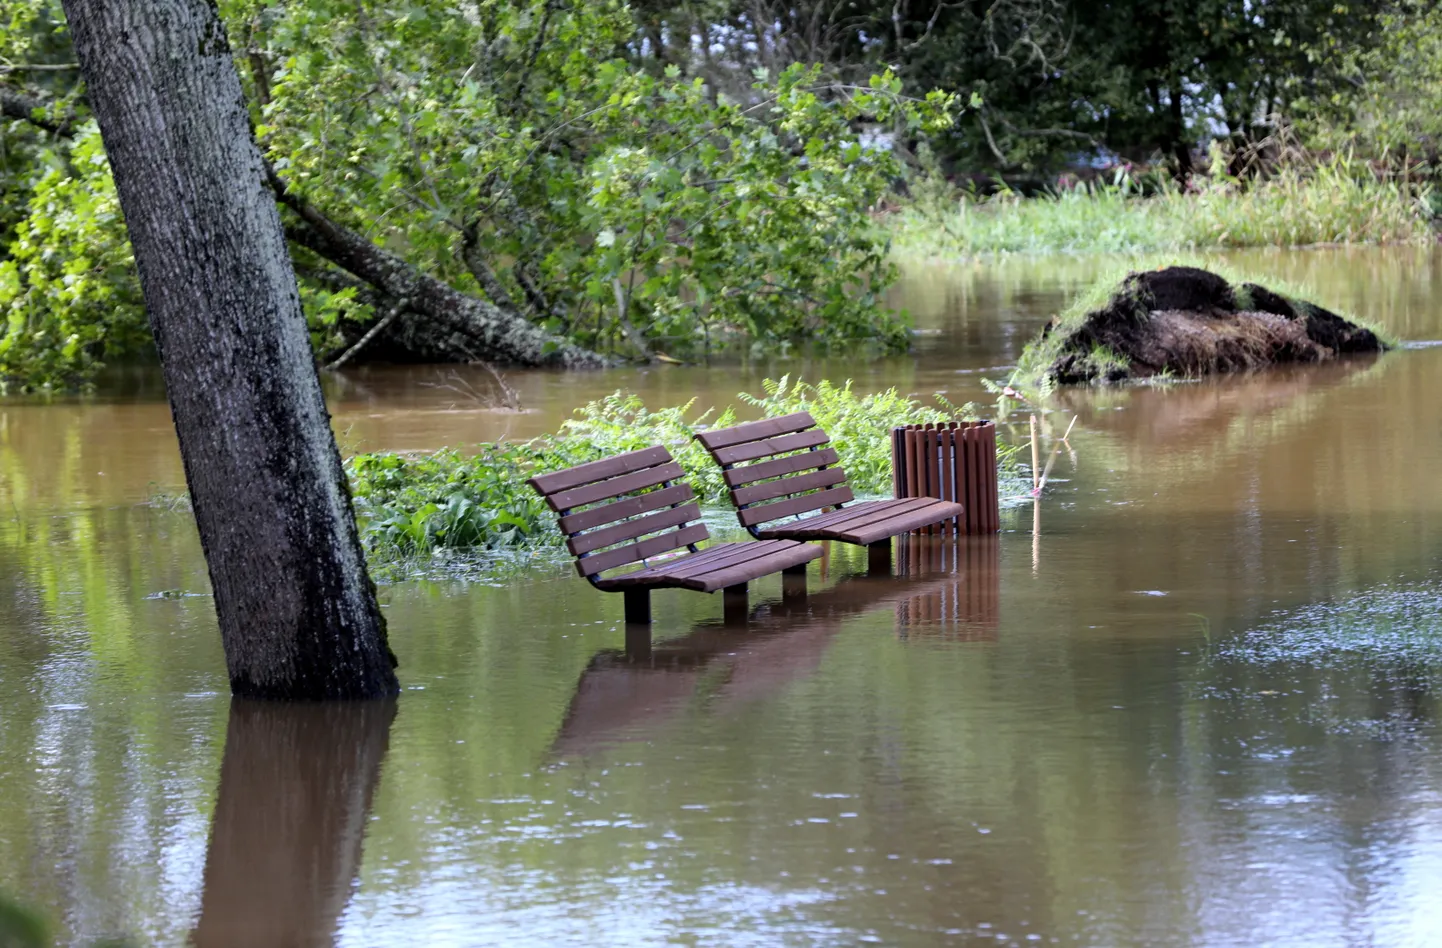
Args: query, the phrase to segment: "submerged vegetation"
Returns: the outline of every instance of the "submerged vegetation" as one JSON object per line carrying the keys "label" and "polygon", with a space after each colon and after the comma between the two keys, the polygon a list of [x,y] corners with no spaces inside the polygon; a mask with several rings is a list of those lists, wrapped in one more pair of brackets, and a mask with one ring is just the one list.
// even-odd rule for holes
{"label": "submerged vegetation", "polygon": [[[698,412],[693,402],[652,411],[636,395],[619,392],[584,406],[555,433],[526,442],[483,444],[472,455],[449,449],[429,454],[367,453],[347,461],[356,507],[368,552],[380,563],[422,555],[533,549],[561,544],[553,514],[525,481],[529,477],[657,444],[669,448],[704,505],[725,505],[726,490],[720,470],[691,436],[704,428],[729,426],[741,420],[735,408]],[[807,410],[830,435],[852,487],[860,494],[890,491],[890,428],[897,425],[939,422],[974,416],[973,406],[955,406],[938,395],[933,406],[891,390],[863,396],[850,387],[822,381],[814,385],[784,378],[765,381],[763,395],[739,394],[738,401],[764,418]],[[1004,476],[1016,477],[1009,451],[1000,449]]]}

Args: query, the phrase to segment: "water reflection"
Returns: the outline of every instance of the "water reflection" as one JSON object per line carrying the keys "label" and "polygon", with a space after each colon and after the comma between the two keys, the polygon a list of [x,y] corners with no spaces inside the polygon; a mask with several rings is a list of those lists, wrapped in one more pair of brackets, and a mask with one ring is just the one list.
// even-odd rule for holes
{"label": "water reflection", "polygon": [[904,639],[924,639],[940,641],[996,641],[1000,617],[1000,539],[995,536],[975,536],[950,540],[922,535],[898,538],[898,571],[903,575],[943,574],[947,580],[926,590],[906,595],[896,603],[896,623],[898,636]]}
{"label": "water reflection", "polygon": [[[960,549],[897,547],[894,577],[867,576],[866,551],[836,546],[812,567],[807,599],[775,577],[757,583],[748,627],[724,627],[721,598],[661,591],[651,654],[625,650],[620,598],[599,595],[565,568],[524,570],[502,582],[409,582],[381,587],[407,690],[394,726],[234,717],[194,522],[187,513],[140,506],[151,484],[180,483],[165,406],[143,391],[41,404],[0,403],[0,887],[47,913],[65,945],[125,934],[144,946],[233,941],[255,944],[753,944],[1442,945],[1442,621],[1442,347],[1196,384],[1067,394],[1037,409],[1055,437],[1081,415],[1041,500],[1010,513],[1000,537]],[[422,369],[366,370],[336,380],[329,394],[347,444],[416,449],[552,429],[579,401],[627,385],[655,404],[718,403],[784,370],[988,402],[982,389],[1071,288],[1104,262],[1021,261],[910,282],[899,291],[927,329],[913,358],[515,375],[530,415],[469,411]],[[1442,253],[1407,250],[1266,257],[1261,268],[1315,270],[1323,293],[1413,339],[1442,337],[1442,308],[1434,299]]]}
{"label": "water reflection", "polygon": [[316,948],[335,944],[338,922],[356,885],[364,839],[396,709],[396,702],[286,704],[235,700],[231,703],[216,809],[205,866],[201,911],[191,942],[199,948],[270,946],[277,948]]}
{"label": "water reflection", "polygon": [[[967,640],[988,640],[996,637],[999,589],[997,537],[950,537],[915,535],[895,540],[899,551],[896,576],[880,573],[869,555],[866,572],[844,572],[832,587],[807,595],[804,577],[784,577],[782,599],[756,605],[739,625],[734,617],[697,623],[686,635],[654,644],[652,625],[627,625],[625,648],[599,650],[583,672],[551,751],[555,757],[589,754],[623,740],[646,737],[689,708],[721,716],[772,697],[792,683],[815,673],[838,632],[848,619],[890,605],[894,607],[901,636],[917,631]],[[824,578],[832,569],[832,544],[825,544],[826,555],[818,571]]]}

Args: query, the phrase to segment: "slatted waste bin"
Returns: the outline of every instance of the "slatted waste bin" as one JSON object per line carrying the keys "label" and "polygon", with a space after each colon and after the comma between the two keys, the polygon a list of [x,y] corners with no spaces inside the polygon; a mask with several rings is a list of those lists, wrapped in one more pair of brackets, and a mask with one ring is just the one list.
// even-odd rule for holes
{"label": "slatted waste bin", "polygon": [[976,421],[894,427],[892,431],[892,464],[895,498],[928,497],[960,503],[964,509],[963,515],[924,530],[929,533],[968,534],[993,533],[999,531],[999,503],[996,470],[996,425],[990,421]]}

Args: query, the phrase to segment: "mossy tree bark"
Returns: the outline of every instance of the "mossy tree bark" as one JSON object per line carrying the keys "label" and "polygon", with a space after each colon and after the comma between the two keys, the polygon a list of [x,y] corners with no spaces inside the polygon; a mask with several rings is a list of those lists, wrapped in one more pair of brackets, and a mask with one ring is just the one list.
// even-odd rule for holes
{"label": "mossy tree bark", "polygon": [[285,237],[250,127],[227,38],[212,0],[62,0],[77,55],[114,173],[160,358],[211,583],[234,694],[283,699],[373,698],[398,691],[384,625],[366,569],[346,483],[314,364]]}

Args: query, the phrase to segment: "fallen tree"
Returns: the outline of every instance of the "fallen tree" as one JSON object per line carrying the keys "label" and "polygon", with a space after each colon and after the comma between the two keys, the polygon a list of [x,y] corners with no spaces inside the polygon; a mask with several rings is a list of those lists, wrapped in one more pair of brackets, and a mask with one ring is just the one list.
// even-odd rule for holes
{"label": "fallen tree", "polygon": [[[218,10],[238,42],[245,102],[289,239],[316,358],[324,365],[349,365],[363,360],[464,361],[573,368],[666,357],[701,358],[723,347],[905,350],[911,335],[883,294],[897,273],[871,212],[903,172],[899,151],[869,146],[856,130],[882,127],[903,141],[952,124],[954,97],[936,93],[917,101],[888,73],[851,85],[800,64],[758,79],[745,97],[723,96],[674,70],[654,75],[629,60],[635,26],[625,8],[559,0],[492,6],[476,16],[444,0],[417,0],[401,11],[382,0],[309,0],[267,7],[223,1]],[[8,146],[0,174],[0,387],[25,389],[82,386],[103,362],[131,357],[147,337],[128,240],[83,87],[58,66],[71,55],[63,23],[46,22],[40,3],[0,26],[0,54],[54,59],[0,72],[0,103]]]}
{"label": "fallen tree", "polygon": [[[346,344],[347,355],[364,339],[373,340],[396,358],[407,358],[411,361],[490,361],[529,366],[551,366],[567,368],[593,368],[608,364],[607,358],[547,333],[516,312],[459,291],[444,282],[421,271],[347,227],[340,224],[291,191],[269,165],[266,176],[279,202],[295,216],[285,227],[287,238],[365,284],[372,292],[376,321],[352,326],[350,331],[362,334]],[[381,330],[368,339],[365,335],[375,329]]]}

